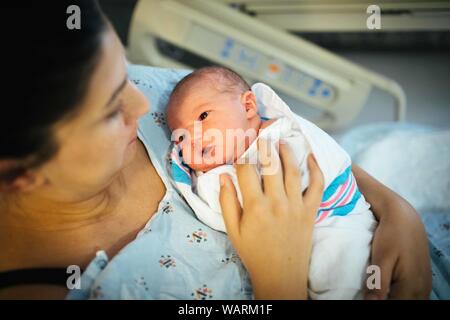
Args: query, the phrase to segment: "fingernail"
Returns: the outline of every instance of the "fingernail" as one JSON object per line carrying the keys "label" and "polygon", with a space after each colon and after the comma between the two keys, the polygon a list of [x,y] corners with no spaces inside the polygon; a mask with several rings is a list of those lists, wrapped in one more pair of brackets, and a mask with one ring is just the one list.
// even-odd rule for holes
{"label": "fingernail", "polygon": [[280,139],[279,142],[279,143],[284,145],[285,143],[286,145],[286,141],[284,139]]}

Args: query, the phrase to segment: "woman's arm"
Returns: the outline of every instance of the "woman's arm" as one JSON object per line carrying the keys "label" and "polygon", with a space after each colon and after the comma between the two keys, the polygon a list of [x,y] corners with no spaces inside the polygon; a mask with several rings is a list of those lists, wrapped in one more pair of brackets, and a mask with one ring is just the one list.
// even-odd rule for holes
{"label": "woman's arm", "polygon": [[357,165],[353,165],[352,170],[360,189],[367,201],[371,204],[371,208],[379,223],[374,235],[372,246],[372,253],[371,264],[379,266],[381,271],[381,289],[366,290],[366,299],[427,299],[431,291],[431,271],[428,247],[428,239],[423,225],[419,216],[415,210],[407,201],[372,177]]}
{"label": "woman's arm", "polygon": [[233,184],[227,175],[221,176],[221,187],[220,200],[227,230],[229,237],[232,242],[250,275],[256,299],[307,299],[307,281],[312,241],[312,234],[316,213],[319,207],[323,190],[323,177],[317,164],[310,156],[308,160],[311,181],[308,190],[303,196],[301,192],[301,174],[296,164],[295,157],[287,145],[280,143],[280,152],[281,162],[275,150],[271,153],[272,157],[260,150],[267,150],[266,142],[260,138],[259,143],[260,160],[264,169],[265,165],[277,165],[279,169],[275,173],[263,175],[263,189],[253,165],[237,165],[236,169],[243,200],[243,209],[239,204]]}

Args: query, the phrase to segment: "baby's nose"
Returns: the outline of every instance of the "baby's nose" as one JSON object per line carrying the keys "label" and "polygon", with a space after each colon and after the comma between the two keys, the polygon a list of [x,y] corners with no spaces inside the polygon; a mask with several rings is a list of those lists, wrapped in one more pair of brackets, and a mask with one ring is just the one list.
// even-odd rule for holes
{"label": "baby's nose", "polygon": [[201,146],[203,141],[202,136],[197,136],[199,137],[191,137],[189,145],[190,144],[192,147],[197,146]]}

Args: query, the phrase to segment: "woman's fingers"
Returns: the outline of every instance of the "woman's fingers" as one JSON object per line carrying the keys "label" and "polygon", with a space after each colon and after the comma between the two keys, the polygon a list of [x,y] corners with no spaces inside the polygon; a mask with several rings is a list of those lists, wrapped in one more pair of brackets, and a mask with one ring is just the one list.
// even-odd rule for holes
{"label": "woman's fingers", "polygon": [[[258,151],[263,169],[267,175],[263,175],[265,191],[262,190],[260,179],[256,171],[255,165],[245,164],[236,164],[236,171],[243,200],[243,209],[239,205],[234,187],[229,177],[222,176],[223,182],[220,194],[220,200],[228,234],[242,260],[250,274],[256,298],[270,299],[274,298],[295,299],[307,297],[307,278],[312,242],[312,232],[314,224],[314,219],[300,219],[304,217],[314,217],[318,207],[301,205],[301,203],[288,199],[281,165],[281,161],[275,148],[266,141],[260,141]],[[300,188],[300,174],[296,173],[297,178],[288,179],[287,185],[291,192],[299,192],[298,199],[301,199]],[[297,166],[288,151],[283,155],[283,162],[290,175]],[[318,190],[316,196],[320,202],[322,190]],[[320,172],[315,176],[321,176]]]}
{"label": "woman's fingers", "polygon": [[263,194],[261,185],[260,180],[256,171],[255,165],[251,164],[236,164],[235,167],[239,185],[242,196],[243,203],[244,207],[249,204],[255,203],[262,198]]}
{"label": "woman's fingers", "polygon": [[309,186],[305,193],[303,201],[310,206],[315,207],[319,207],[323,196],[324,180],[323,175],[314,157],[311,153],[307,158],[310,177],[310,181]]}
{"label": "woman's fingers", "polygon": [[427,285],[423,283],[421,285],[417,285],[417,284],[411,281],[406,277],[405,278],[392,284],[389,295],[389,299],[408,299],[412,300],[425,299],[429,299],[431,290],[422,290]]}
{"label": "woman's fingers", "polygon": [[284,176],[284,187],[288,198],[296,200],[302,202],[301,183],[301,176],[302,174],[296,160],[296,158],[292,150],[284,141],[280,140],[279,148],[280,156],[282,164]]}
{"label": "woman's fingers", "polygon": [[280,159],[278,153],[273,145],[270,140],[262,139],[262,138],[258,140],[258,156],[261,166],[261,172],[265,194],[268,195],[271,200],[277,202],[286,200],[286,196],[284,190],[283,176]]}
{"label": "woman's fingers", "polygon": [[[395,266],[396,260],[394,255],[388,254],[389,250],[385,244],[380,243],[381,240],[376,234],[373,240],[374,244],[372,252],[371,265],[378,267],[378,270],[374,271],[379,273],[374,273],[368,276],[368,278],[373,279],[374,284],[370,279],[366,286],[365,299],[374,300],[387,299],[389,293],[393,271]],[[373,289],[369,287],[370,283],[371,285],[377,284]],[[379,277],[378,279],[374,277]]]}
{"label": "woman's fingers", "polygon": [[[395,266],[393,269],[389,295],[389,299],[429,299],[432,288],[431,266],[428,259],[429,255],[425,255],[425,260],[429,263],[419,264],[415,263],[416,258],[418,261],[421,257],[420,252],[428,253],[428,245],[426,236],[419,235],[415,237],[416,240],[412,247],[414,250],[414,255],[408,257],[402,256],[402,252],[396,255],[395,262]],[[408,234],[407,239],[412,235]],[[420,257],[415,257],[417,253]]]}
{"label": "woman's fingers", "polygon": [[237,194],[233,183],[232,182],[230,177],[226,174],[220,174],[220,193],[219,198],[227,232],[232,239],[239,235],[241,214],[242,214],[242,209],[238,200]]}

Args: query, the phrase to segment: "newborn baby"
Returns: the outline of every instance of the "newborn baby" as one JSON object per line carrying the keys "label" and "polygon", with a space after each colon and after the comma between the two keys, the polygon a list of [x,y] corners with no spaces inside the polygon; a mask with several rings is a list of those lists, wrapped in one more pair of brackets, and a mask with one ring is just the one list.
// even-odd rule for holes
{"label": "newborn baby", "polygon": [[[310,299],[349,299],[362,298],[373,233],[376,223],[369,205],[359,191],[351,171],[351,160],[344,150],[326,133],[310,122],[293,113],[271,88],[261,82],[250,87],[237,73],[222,67],[206,67],[197,70],[182,79],[174,88],[167,107],[167,122],[172,134],[173,147],[169,156],[171,178],[200,220],[214,229],[226,232],[219,200],[220,185],[219,176],[223,173],[229,173],[236,188],[239,200],[243,204],[233,164],[242,161],[256,163],[260,175],[261,168],[257,159],[257,140],[262,137],[274,143],[281,139],[292,148],[302,173],[302,192],[308,187],[307,155],[313,153],[324,176],[325,189],[314,229],[308,289]],[[271,174],[280,168],[264,166],[264,174]]]}

